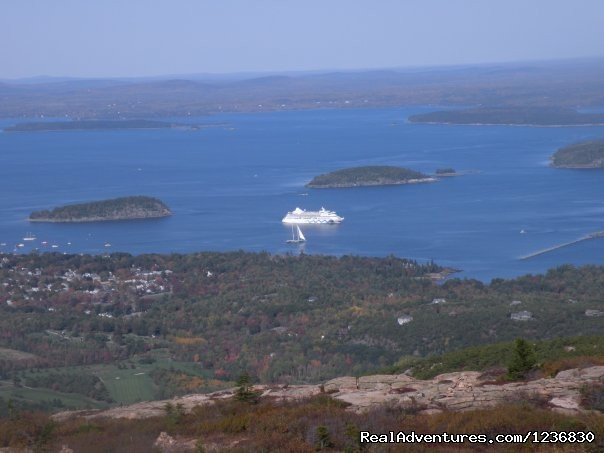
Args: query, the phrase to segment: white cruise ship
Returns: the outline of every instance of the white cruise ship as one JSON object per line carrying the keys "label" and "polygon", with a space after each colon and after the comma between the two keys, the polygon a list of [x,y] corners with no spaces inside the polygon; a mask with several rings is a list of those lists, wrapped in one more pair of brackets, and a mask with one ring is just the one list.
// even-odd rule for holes
{"label": "white cruise ship", "polygon": [[322,207],[319,211],[307,211],[296,207],[296,209],[287,213],[281,222],[288,224],[336,224],[341,222],[345,219],[339,216],[333,211],[329,211]]}

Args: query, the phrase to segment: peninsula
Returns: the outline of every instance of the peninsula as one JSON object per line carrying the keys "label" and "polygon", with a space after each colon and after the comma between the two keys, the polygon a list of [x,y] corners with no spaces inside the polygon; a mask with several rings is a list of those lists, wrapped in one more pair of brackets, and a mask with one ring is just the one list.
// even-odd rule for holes
{"label": "peninsula", "polygon": [[363,166],[339,170],[329,173],[319,175],[312,179],[306,186],[310,188],[342,188],[366,186],[373,186],[407,184],[437,181],[436,179],[422,173],[402,167],[386,166]]}
{"label": "peninsula", "polygon": [[158,199],[146,196],[132,196],[57,207],[51,210],[34,211],[29,215],[29,222],[89,222],[123,220],[144,219],[166,217],[172,214],[169,208],[163,202]]}
{"label": "peninsula", "polygon": [[604,168],[604,140],[591,141],[579,143],[564,147],[558,150],[551,158],[551,166],[558,168],[577,168],[581,169]]}
{"label": "peninsula", "polygon": [[408,121],[415,123],[470,125],[502,125],[551,127],[556,126],[581,126],[604,125],[604,114],[598,113],[581,113],[569,108],[541,108],[495,107],[491,108],[481,107],[469,109],[438,111],[410,116]]}

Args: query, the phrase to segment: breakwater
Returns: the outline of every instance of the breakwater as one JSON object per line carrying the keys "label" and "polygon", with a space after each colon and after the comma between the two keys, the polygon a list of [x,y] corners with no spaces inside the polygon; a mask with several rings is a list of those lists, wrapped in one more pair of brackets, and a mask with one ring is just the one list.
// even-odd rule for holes
{"label": "breakwater", "polygon": [[604,237],[604,231],[597,231],[584,236],[572,241],[559,244],[543,249],[537,251],[523,256],[518,259],[525,260],[533,258],[537,256],[541,255],[566,247],[576,244],[583,241]]}

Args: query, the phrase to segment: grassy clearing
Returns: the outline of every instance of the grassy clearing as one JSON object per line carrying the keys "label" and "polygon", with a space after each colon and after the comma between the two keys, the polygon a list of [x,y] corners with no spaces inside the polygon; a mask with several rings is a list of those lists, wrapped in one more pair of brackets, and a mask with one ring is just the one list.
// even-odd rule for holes
{"label": "grassy clearing", "polygon": [[149,374],[153,367],[149,365],[141,365],[134,368],[118,369],[114,364],[100,368],[94,372],[104,383],[113,399],[118,403],[129,404],[136,402],[150,400],[154,398],[156,388]]}
{"label": "grassy clearing", "polygon": [[[155,361],[151,363],[141,363],[135,359],[116,364],[79,366],[44,369],[32,372],[36,374],[54,373],[59,372],[94,375],[102,380],[115,404],[129,404],[156,399],[158,389],[151,376],[152,371],[159,368],[170,369],[205,378],[210,378],[211,374],[207,370],[203,370],[199,364],[188,362],[180,362],[172,361],[164,351],[155,351],[152,356]],[[80,404],[74,407],[86,408],[91,400],[82,395],[74,394],[65,394],[73,396],[74,404]],[[61,394],[48,389],[38,389],[42,394],[55,395]],[[13,387],[12,382],[5,381],[6,386]],[[56,398],[53,395],[50,399]]]}
{"label": "grassy clearing", "polygon": [[54,391],[50,389],[35,388],[17,387],[8,381],[0,381],[0,397],[6,401],[10,400],[36,404],[43,403],[50,403],[54,401],[60,400],[64,409],[85,409],[104,408],[109,407],[107,403],[97,401],[75,393],[65,393]]}

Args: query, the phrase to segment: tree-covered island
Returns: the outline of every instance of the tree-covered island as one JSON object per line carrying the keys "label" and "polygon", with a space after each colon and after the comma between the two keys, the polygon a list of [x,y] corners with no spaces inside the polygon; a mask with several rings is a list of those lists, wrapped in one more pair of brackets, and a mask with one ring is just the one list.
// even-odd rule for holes
{"label": "tree-covered island", "polygon": [[604,140],[597,140],[595,141],[583,142],[564,147],[558,150],[551,158],[551,166],[558,168],[604,168]]}
{"label": "tree-covered island", "polygon": [[306,186],[310,188],[341,188],[369,186],[394,185],[437,181],[436,179],[422,173],[402,167],[388,166],[363,166],[339,170],[314,177]]}
{"label": "tree-covered island", "polygon": [[33,211],[29,217],[29,222],[87,222],[142,219],[166,217],[172,214],[168,206],[158,199],[146,196],[131,196],[105,200],[57,207],[51,210]]}

